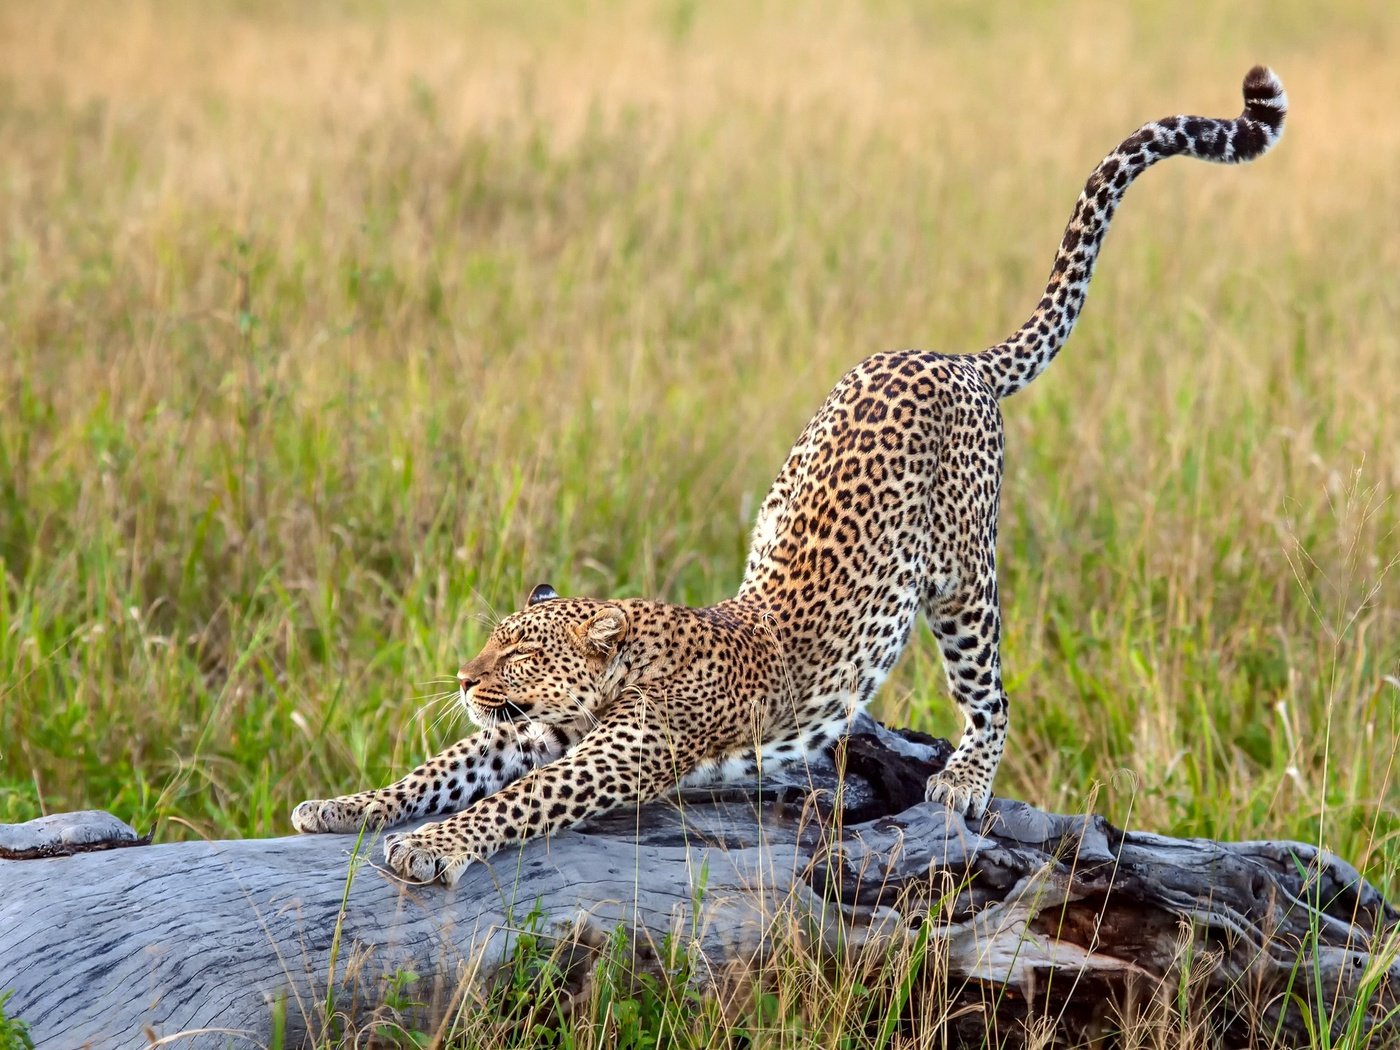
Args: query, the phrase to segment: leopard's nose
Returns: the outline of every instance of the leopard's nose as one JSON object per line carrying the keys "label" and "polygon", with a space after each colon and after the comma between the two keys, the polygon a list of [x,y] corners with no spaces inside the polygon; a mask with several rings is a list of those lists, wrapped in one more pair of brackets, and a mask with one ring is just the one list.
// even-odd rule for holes
{"label": "leopard's nose", "polygon": [[479,682],[479,678],[475,677],[472,670],[469,666],[463,666],[459,671],[457,675],[461,688],[464,692],[469,690]]}

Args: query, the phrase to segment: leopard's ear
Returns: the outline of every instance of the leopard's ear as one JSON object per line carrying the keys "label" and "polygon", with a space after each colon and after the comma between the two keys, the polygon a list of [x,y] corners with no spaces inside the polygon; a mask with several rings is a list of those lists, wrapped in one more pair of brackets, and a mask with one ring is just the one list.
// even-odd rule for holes
{"label": "leopard's ear", "polygon": [[534,587],[527,600],[527,607],[558,598],[558,594],[550,584],[546,583],[541,583]]}
{"label": "leopard's ear", "polygon": [[574,627],[575,636],[586,654],[592,656],[609,656],[614,652],[617,645],[625,636],[628,628],[628,620],[626,614],[619,606],[605,605],[586,621]]}

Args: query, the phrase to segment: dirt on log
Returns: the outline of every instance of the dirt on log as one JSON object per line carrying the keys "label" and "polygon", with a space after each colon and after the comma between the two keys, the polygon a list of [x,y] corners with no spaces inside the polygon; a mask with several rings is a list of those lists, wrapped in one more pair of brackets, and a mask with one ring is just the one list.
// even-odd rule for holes
{"label": "dirt on log", "polygon": [[761,968],[794,940],[837,963],[898,949],[921,937],[940,959],[935,983],[913,989],[910,1016],[945,1018],[947,1042],[1013,1044],[1052,1023],[1065,1039],[1082,1040],[1155,1001],[1176,1002],[1184,987],[1225,1045],[1307,1044],[1317,1017],[1347,1018],[1352,1001],[1370,1002],[1365,1024],[1398,1029],[1372,1034],[1399,1039],[1400,966],[1393,948],[1400,914],[1346,862],[1311,845],[1289,842],[1217,842],[1119,830],[1097,816],[1048,814],[1019,802],[995,799],[986,819],[971,826],[942,806],[922,802],[924,778],[947,758],[947,742],[886,730],[864,717],[833,757],[755,786],[683,793],[473,865],[454,889],[404,885],[383,869],[373,837],[315,836],[148,845],[106,814],[73,814],[0,829],[0,993],[13,990],[5,1012],[28,1023],[39,1047],[264,1046],[277,1016],[284,1014],[288,1046],[321,1032],[327,1006],[364,1019],[384,1001],[387,983],[408,970],[423,976],[413,998],[445,1006],[496,978],[512,962],[522,928],[570,946],[573,969],[585,982],[593,955],[622,929],[635,947],[684,944],[697,980]]}

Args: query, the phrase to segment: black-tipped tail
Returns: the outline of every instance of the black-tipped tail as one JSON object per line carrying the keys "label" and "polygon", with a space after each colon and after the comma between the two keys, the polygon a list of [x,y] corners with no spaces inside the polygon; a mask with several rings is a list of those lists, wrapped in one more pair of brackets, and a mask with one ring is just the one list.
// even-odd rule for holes
{"label": "black-tipped tail", "polygon": [[1268,128],[1272,134],[1251,153],[1241,149],[1240,160],[1249,160],[1268,149],[1281,136],[1288,105],[1287,95],[1280,80],[1268,67],[1259,65],[1252,68],[1245,77],[1243,87],[1245,109],[1241,119],[1248,122],[1255,122]]}
{"label": "black-tipped tail", "polygon": [[1237,119],[1227,120],[1178,115],[1146,124],[1124,141],[1098,165],[1085,184],[1059,247],[1045,292],[1034,313],[1008,340],[970,356],[999,398],[1007,397],[1023,388],[1045,369],[1067,339],[1081,311],[1100,248],[1113,215],[1128,186],[1147,168],[1169,156],[1184,155],[1218,163],[1238,163],[1253,160],[1271,148],[1282,135],[1287,109],[1287,97],[1280,80],[1265,66],[1254,66],[1243,81],[1245,109]]}

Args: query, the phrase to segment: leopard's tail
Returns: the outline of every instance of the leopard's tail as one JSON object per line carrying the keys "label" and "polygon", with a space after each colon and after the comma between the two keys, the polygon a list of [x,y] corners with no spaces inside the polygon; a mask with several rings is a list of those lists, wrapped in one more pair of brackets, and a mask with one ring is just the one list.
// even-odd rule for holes
{"label": "leopard's tail", "polygon": [[1145,124],[1104,158],[1086,181],[1059,246],[1044,294],[1030,318],[1007,340],[971,356],[999,399],[1018,392],[1044,371],[1066,341],[1082,309],[1101,244],[1116,209],[1129,185],[1145,170],[1168,156],[1184,155],[1219,163],[1239,163],[1252,160],[1269,150],[1281,138],[1288,100],[1280,80],[1266,67],[1256,65],[1243,80],[1244,111],[1238,118],[1227,120],[1177,115]]}

